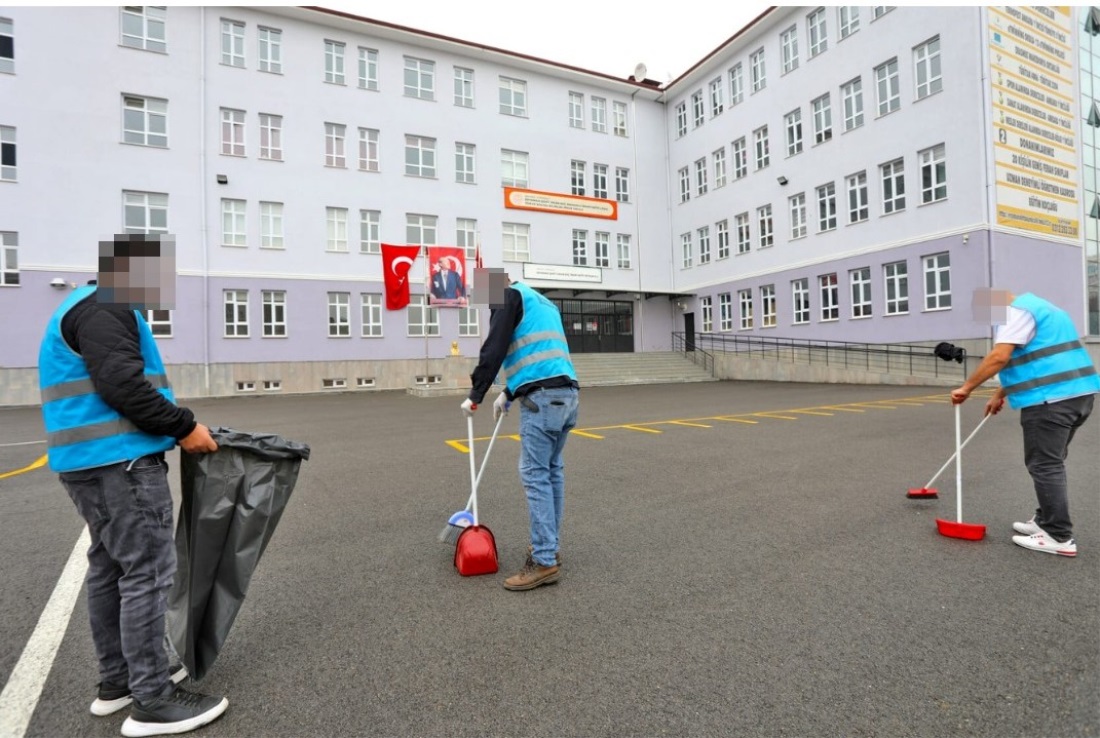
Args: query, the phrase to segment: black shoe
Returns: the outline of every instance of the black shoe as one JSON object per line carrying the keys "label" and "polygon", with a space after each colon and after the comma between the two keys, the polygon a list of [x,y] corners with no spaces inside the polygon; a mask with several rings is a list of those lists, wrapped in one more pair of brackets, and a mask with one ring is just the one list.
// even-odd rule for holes
{"label": "black shoe", "polygon": [[[113,714],[130,705],[133,701],[129,686],[125,684],[119,685],[108,682],[101,682],[98,687],[97,699],[90,705],[90,712],[97,716],[105,716]],[[184,680],[188,675],[186,668],[181,663],[170,667],[170,680],[173,684],[177,684]]]}
{"label": "black shoe", "polygon": [[190,692],[177,686],[171,692],[147,702],[135,701],[130,715],[122,725],[121,734],[129,738],[144,738],[150,736],[185,733],[194,730],[211,722],[224,713],[228,706],[228,700],[223,697],[216,697]]}

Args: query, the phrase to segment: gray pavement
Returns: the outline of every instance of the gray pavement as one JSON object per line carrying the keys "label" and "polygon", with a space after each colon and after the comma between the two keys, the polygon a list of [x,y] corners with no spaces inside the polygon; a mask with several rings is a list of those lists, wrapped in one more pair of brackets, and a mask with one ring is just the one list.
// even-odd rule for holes
{"label": "gray pavement", "polygon": [[[1068,465],[1079,555],[1075,560],[1026,551],[1011,544],[1011,522],[1029,517],[1035,501],[1023,463],[1017,412],[992,418],[964,451],[963,521],[987,525],[986,539],[975,543],[938,536],[934,519],[955,517],[954,468],[944,472],[938,501],[907,501],[905,491],[925,483],[954,450],[953,413],[942,388],[720,382],[583,389],[578,430],[566,450],[568,484],[561,583],[527,592],[506,592],[500,583],[522,563],[527,537],[525,502],[517,481],[518,442],[498,440],[480,489],[482,518],[499,540],[501,573],[460,578],[436,535],[469,494],[469,460],[450,443],[466,437],[457,397],[417,398],[398,392],[206,400],[189,403],[205,423],[273,433],[310,444],[313,451],[219,660],[198,688],[230,697],[227,715],[195,735],[220,737],[377,736],[1100,736],[1100,418],[1091,418],[1072,444]],[[0,480],[0,685],[7,682],[83,526],[54,474],[40,469]],[[94,719],[87,710],[97,680],[83,599],[77,603],[26,736],[116,736],[125,715]],[[36,409],[0,409],[0,473],[24,467],[44,453],[43,445],[5,445],[42,438]],[[984,400],[975,397],[963,407],[964,435],[979,422]],[[475,420],[481,452],[493,424],[488,404]],[[510,417],[503,432],[516,433],[519,417]]]}

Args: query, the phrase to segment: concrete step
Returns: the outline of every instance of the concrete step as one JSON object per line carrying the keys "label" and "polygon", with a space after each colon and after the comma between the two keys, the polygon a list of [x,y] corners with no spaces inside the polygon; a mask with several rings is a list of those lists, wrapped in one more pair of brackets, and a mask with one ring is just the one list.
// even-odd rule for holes
{"label": "concrete step", "polygon": [[638,384],[658,384],[713,381],[717,381],[710,373],[682,354],[675,352],[642,352],[632,353],[571,354],[581,387]]}

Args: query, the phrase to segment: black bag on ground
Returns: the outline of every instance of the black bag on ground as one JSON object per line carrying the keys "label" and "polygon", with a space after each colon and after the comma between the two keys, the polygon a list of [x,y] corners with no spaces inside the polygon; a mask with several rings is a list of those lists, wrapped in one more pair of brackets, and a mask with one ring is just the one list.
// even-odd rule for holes
{"label": "black bag on ground", "polygon": [[252,575],[278,523],[296,483],[301,461],[309,458],[310,447],[272,434],[243,432],[221,427],[209,429],[219,448],[211,454],[180,453],[182,503],[176,533],[177,571],[169,597],[167,617],[169,638],[192,678],[201,679],[212,666],[226,639],[247,592]]}

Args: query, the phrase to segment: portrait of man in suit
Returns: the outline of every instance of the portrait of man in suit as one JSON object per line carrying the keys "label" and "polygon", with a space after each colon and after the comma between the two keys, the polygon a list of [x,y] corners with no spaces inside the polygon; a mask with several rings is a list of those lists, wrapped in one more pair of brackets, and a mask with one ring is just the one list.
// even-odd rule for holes
{"label": "portrait of man in suit", "polygon": [[438,301],[465,304],[466,293],[462,267],[453,256],[442,256],[433,263],[430,289],[433,303]]}

